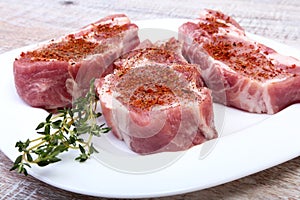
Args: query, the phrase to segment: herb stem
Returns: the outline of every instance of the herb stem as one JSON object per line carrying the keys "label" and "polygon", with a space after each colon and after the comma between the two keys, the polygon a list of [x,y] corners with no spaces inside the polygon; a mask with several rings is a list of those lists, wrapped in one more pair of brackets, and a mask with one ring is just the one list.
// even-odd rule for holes
{"label": "herb stem", "polygon": [[27,150],[29,152],[38,147],[45,143],[45,141],[42,141],[37,144],[31,147]]}
{"label": "herb stem", "polygon": [[[93,152],[99,152],[92,146],[92,140],[93,136],[101,136],[102,133],[106,133],[111,129],[107,127],[103,127],[104,124],[98,125],[96,119],[102,115],[96,112],[98,99],[95,94],[94,81],[93,79],[90,84],[90,88],[86,95],[75,100],[73,108],[58,110],[58,114],[53,115],[49,113],[44,122],[39,123],[36,130],[43,130],[36,133],[43,135],[31,140],[28,139],[24,142],[20,141],[16,143],[15,147],[17,147],[21,155],[17,157],[11,169],[9,170],[13,170],[17,169],[18,172],[27,175],[26,167],[31,167],[30,164],[36,164],[42,167],[57,162],[61,160],[58,155],[63,152],[68,151],[68,149],[80,149],[80,155],[74,159],[83,162],[88,159]],[[79,136],[83,134],[88,134],[87,142]]]}
{"label": "herb stem", "polygon": [[40,137],[30,140],[30,144],[31,143],[35,142],[44,138],[45,137]]}

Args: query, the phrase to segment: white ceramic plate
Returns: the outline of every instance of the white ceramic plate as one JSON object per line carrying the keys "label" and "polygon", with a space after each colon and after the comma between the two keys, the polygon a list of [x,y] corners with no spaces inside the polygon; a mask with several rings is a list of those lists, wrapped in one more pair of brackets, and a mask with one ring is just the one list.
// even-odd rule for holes
{"label": "white ceramic plate", "polygon": [[[77,154],[71,151],[62,155],[62,162],[42,168],[34,167],[28,171],[34,177],[51,185],[70,191],[83,194],[106,197],[122,198],[153,197],[172,195],[194,191],[214,186],[234,180],[282,163],[300,155],[300,147],[299,122],[300,104],[295,104],[272,116],[246,113],[238,110],[215,105],[216,121],[217,128],[221,136],[220,138],[195,147],[185,152],[156,154],[148,156],[140,156],[133,153],[122,143],[109,134],[94,142],[101,152],[84,163],[78,163],[73,160]],[[1,70],[0,86],[1,100],[0,109],[1,133],[0,148],[11,160],[15,160],[18,153],[14,146],[16,141],[36,137],[34,130],[37,124],[46,117],[47,113],[43,110],[30,107],[23,103],[16,93],[13,80],[12,65],[15,57],[29,47],[25,47],[0,55]],[[142,21],[137,22],[141,29],[141,38],[166,39],[171,36],[176,36],[177,27],[187,20],[169,19]],[[252,35],[256,39],[286,54],[296,57],[300,55],[300,51],[264,38]]]}

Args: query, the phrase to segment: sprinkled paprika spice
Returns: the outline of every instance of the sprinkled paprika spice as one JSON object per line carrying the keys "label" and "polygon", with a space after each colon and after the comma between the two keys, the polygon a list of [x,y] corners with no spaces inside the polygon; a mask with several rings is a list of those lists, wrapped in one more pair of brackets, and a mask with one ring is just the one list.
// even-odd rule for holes
{"label": "sprinkled paprika spice", "polygon": [[30,59],[32,61],[49,61],[54,60],[71,62],[73,64],[78,61],[84,58],[92,53],[101,53],[108,49],[108,44],[100,44],[93,39],[94,38],[98,39],[101,38],[109,38],[118,34],[121,34],[123,31],[128,30],[129,27],[126,25],[119,26],[119,25],[112,26],[108,24],[103,25],[94,25],[92,35],[90,35],[91,32],[85,34],[81,36],[76,38],[75,35],[71,34],[67,36],[62,41],[58,42],[51,43],[41,49],[30,51],[26,53],[22,52],[20,56],[26,58]]}

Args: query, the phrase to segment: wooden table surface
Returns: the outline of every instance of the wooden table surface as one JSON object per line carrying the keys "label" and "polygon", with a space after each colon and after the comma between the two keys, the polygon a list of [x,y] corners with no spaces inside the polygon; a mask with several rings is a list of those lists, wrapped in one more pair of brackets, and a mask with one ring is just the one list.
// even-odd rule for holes
{"label": "wooden table surface", "polygon": [[[233,0],[229,1],[209,0],[198,1],[194,0],[165,0],[137,1],[113,0],[109,1],[101,0],[55,0],[49,1],[27,0],[0,0],[0,53],[53,38],[77,29],[109,14],[116,13],[125,13],[133,20],[165,18],[195,18],[200,9],[207,8],[218,9],[232,16],[249,32],[264,36],[300,49],[300,0]],[[228,183],[208,189],[170,197],[154,198],[158,199],[300,199],[300,156],[292,160],[250,176]],[[105,199],[107,198],[87,196],[62,190],[46,184],[30,176],[26,177],[9,171],[12,163],[0,150],[0,199]]]}

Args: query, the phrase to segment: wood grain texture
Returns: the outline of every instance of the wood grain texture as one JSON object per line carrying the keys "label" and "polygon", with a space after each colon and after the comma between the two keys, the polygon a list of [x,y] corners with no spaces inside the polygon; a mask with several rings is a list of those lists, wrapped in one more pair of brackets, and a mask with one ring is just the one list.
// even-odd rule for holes
{"label": "wood grain texture", "polygon": [[[97,20],[102,17],[114,13],[125,13],[133,20],[165,18],[195,18],[200,9],[207,8],[218,9],[232,16],[249,32],[264,36],[300,49],[300,0],[233,0],[229,1],[209,0],[198,1],[194,0],[163,0],[140,1],[134,0],[113,0],[109,1],[101,0],[86,0],[82,1],[76,0],[65,0],[42,1],[34,0],[28,1],[14,0],[8,1],[0,0],[0,53],[31,44],[57,37]],[[299,157],[285,163],[244,178],[212,188],[185,194],[161,198],[153,198],[158,200],[175,199],[268,199],[300,199],[300,157]],[[9,171],[12,162],[0,151],[0,199],[94,199],[102,200],[106,199],[77,194],[56,188],[39,181],[30,176],[26,177]]]}

